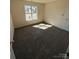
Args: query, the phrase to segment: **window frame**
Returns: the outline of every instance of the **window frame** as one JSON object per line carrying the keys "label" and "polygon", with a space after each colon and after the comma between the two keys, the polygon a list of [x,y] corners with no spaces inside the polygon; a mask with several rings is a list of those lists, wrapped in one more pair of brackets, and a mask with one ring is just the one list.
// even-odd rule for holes
{"label": "window frame", "polygon": [[[32,8],[30,13],[28,13],[26,12],[26,8],[25,10],[25,14],[26,21],[30,21],[38,20],[38,6],[34,5],[27,4],[23,7],[25,8],[27,7],[25,6],[30,6],[31,8],[36,7],[36,14],[35,12],[36,16],[37,14],[36,19],[32,19],[35,17],[33,17],[33,13]],[[29,20],[26,18],[26,16],[29,14],[31,14],[31,19]]]}

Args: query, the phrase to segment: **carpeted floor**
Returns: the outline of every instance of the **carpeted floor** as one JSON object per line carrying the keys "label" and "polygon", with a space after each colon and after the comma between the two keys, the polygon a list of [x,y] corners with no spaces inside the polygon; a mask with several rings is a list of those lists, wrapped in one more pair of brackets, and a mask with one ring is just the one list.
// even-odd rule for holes
{"label": "carpeted floor", "polygon": [[13,43],[13,47],[16,58],[17,59],[62,59],[59,57],[54,57],[61,53],[65,53],[67,48],[69,44],[69,33],[68,32],[58,28],[54,26],[52,26],[52,27],[45,30],[40,29],[32,27],[33,26],[28,26],[30,27],[27,27],[15,30],[14,37],[14,41],[16,42]]}

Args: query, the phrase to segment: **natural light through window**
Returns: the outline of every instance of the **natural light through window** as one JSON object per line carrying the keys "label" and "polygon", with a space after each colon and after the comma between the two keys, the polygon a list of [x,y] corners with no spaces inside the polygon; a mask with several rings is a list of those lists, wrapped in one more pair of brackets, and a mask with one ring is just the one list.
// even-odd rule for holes
{"label": "natural light through window", "polygon": [[27,5],[25,5],[25,13],[26,21],[38,20],[36,19],[38,19],[37,15],[38,17],[37,12],[37,6]]}
{"label": "natural light through window", "polygon": [[52,25],[46,24],[40,23],[42,24],[35,25],[32,27],[42,29],[44,30],[50,27],[52,27]]}

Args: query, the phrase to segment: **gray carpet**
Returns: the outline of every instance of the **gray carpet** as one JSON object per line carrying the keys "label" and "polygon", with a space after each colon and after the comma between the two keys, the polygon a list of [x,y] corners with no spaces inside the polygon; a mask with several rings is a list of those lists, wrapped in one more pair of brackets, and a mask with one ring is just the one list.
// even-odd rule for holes
{"label": "gray carpet", "polygon": [[19,29],[15,30],[14,37],[14,41],[16,42],[13,43],[13,47],[16,58],[17,59],[61,59],[61,57],[54,57],[60,54],[61,53],[65,53],[67,48],[69,44],[69,33],[68,32],[58,28],[54,26],[52,26],[52,27],[45,30],[40,29],[32,27],[33,26],[28,26],[30,27],[26,27]]}

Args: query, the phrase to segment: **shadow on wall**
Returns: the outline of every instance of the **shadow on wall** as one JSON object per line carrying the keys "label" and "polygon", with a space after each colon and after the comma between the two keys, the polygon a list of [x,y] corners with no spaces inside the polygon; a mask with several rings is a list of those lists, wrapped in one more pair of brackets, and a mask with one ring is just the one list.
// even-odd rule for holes
{"label": "shadow on wall", "polygon": [[49,23],[58,27],[65,30],[69,31],[69,0],[57,0],[56,2],[52,2],[45,5],[45,22]]}

